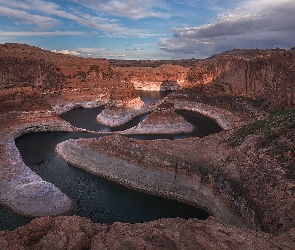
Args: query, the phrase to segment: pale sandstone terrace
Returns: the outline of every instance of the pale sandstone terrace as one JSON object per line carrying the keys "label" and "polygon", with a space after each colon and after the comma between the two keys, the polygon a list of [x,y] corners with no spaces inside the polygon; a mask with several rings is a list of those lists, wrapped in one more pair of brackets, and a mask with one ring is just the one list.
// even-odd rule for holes
{"label": "pale sandstone terrace", "polygon": [[[147,61],[135,68],[120,61],[109,63],[106,59],[81,58],[53,53],[29,46],[16,44],[0,44],[0,175],[1,203],[18,213],[32,216],[59,215],[71,209],[72,201],[55,186],[41,179],[25,165],[13,140],[22,134],[43,131],[82,131],[61,120],[57,115],[78,106],[93,107],[105,105],[105,109],[96,119],[110,126],[123,124],[139,114],[154,112],[137,127],[131,129],[128,133],[163,132],[164,127],[171,131],[189,131],[190,125],[175,114],[174,110],[189,110],[204,114],[216,120],[225,131],[202,138],[190,138],[179,140],[161,140],[141,141],[118,135],[112,135],[98,139],[82,139],[65,141],[57,145],[56,151],[66,161],[77,167],[120,183],[131,188],[181,201],[207,210],[213,216],[203,222],[196,219],[185,220],[174,218],[136,224],[115,223],[111,225],[96,224],[85,218],[72,217],[45,217],[37,218],[27,225],[11,232],[5,231],[0,232],[0,246],[4,249],[49,249],[53,246],[58,249],[209,249],[294,249],[295,243],[295,148],[294,86],[295,80],[295,50],[237,50],[221,53],[205,60],[165,62],[156,66]],[[146,106],[139,98],[136,89],[158,90],[179,89],[160,102]]]}

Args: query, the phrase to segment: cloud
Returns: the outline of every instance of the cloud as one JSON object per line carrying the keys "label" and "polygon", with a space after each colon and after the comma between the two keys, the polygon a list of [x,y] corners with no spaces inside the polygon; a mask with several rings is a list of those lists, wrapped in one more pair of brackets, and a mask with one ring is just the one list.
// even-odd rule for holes
{"label": "cloud", "polygon": [[12,19],[18,20],[22,23],[27,24],[31,24],[43,29],[48,29],[57,24],[58,22],[56,19],[49,17],[33,14],[28,13],[24,11],[10,8],[4,7],[0,5],[0,16],[6,16]]}
{"label": "cloud", "polygon": [[[166,19],[170,17],[169,13],[164,10],[168,8],[165,3],[161,0],[127,0],[123,1],[113,0],[106,1],[96,0],[86,0],[82,1],[78,0],[72,0],[72,1],[98,12],[101,12],[120,17],[136,20],[144,18],[153,17],[159,18]],[[163,9],[160,12],[159,9]]]}
{"label": "cloud", "polygon": [[173,37],[166,39],[161,39],[159,43],[162,49],[174,53],[193,53],[198,57],[206,57],[224,50],[236,48],[269,48],[276,47],[289,48],[294,45],[295,35],[295,0],[279,0],[275,1],[261,0],[249,0],[243,2],[236,8],[220,14],[214,22],[200,26],[192,27],[172,28]]}
{"label": "cloud", "polygon": [[20,37],[39,36],[80,36],[85,35],[87,34],[83,32],[67,31],[52,31],[54,32],[48,31],[27,31],[29,32],[23,31],[0,31],[0,35],[3,37]]}
{"label": "cloud", "polygon": [[[167,59],[171,59],[171,55],[170,53],[165,51],[151,50],[137,50],[131,49],[122,51],[117,49],[99,48],[79,48],[75,50],[75,51],[86,57],[90,57],[88,56],[94,57],[111,59],[122,58],[120,59],[147,60]],[[183,57],[180,54],[179,57],[174,57],[179,59]]]}
{"label": "cloud", "polygon": [[66,50],[58,50],[60,51],[53,50],[52,52],[64,54],[69,55],[79,56],[82,54],[78,52],[73,50],[72,51]]}
{"label": "cloud", "polygon": [[[132,37],[144,37],[159,36],[159,34],[155,34],[142,29],[132,29],[123,26],[119,21],[112,18],[103,17],[98,13],[94,13],[91,11],[79,8],[68,7],[63,9],[61,6],[50,1],[38,0],[8,1],[0,0],[0,15],[7,16],[15,20],[21,21],[21,24],[32,24],[44,30],[48,30],[58,24],[68,21],[72,22],[72,24],[66,26],[73,26],[75,29],[85,27],[91,29],[90,32],[103,32],[107,35],[111,36]],[[134,12],[138,3],[134,0],[133,10],[131,7],[131,1],[124,2],[123,4],[115,1],[110,1],[104,4],[100,1],[86,1],[80,4],[93,6],[100,5],[102,10],[110,8],[109,11],[114,12],[115,10],[110,11],[117,6],[117,11],[123,11],[119,7],[122,7],[126,12],[130,7]],[[147,3],[142,3],[142,7],[147,6],[153,1],[147,1]],[[33,14],[30,12],[36,12],[40,15]],[[138,16],[139,12],[135,15]],[[137,10],[141,12],[141,9]]]}

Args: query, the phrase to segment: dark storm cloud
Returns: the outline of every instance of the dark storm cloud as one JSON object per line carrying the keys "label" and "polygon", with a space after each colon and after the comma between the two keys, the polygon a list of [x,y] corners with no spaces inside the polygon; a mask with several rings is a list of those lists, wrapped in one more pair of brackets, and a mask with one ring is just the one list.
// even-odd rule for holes
{"label": "dark storm cloud", "polygon": [[274,3],[264,0],[252,1],[244,1],[238,8],[219,15],[216,21],[202,26],[192,27],[175,28],[171,29],[174,34],[172,38],[162,39],[160,43],[162,49],[174,53],[194,54],[198,57],[205,57],[226,50],[236,48],[271,48],[276,47],[289,48],[295,45],[295,0],[279,0]]}

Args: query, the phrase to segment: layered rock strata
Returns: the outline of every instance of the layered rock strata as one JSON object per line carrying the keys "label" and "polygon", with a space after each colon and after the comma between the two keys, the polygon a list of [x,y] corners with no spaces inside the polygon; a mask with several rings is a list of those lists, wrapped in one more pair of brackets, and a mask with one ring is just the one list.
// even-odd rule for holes
{"label": "layered rock strata", "polygon": [[0,190],[0,204],[5,206],[20,214],[32,217],[50,215],[63,214],[71,208],[72,201],[54,185],[45,181],[28,167],[24,163],[20,154],[15,144],[15,139],[23,134],[30,133],[50,131],[78,131],[68,123],[60,119],[57,115],[51,108],[47,101],[46,97],[31,87],[25,88],[18,88],[3,90],[0,95]]}
{"label": "layered rock strata", "polygon": [[165,64],[158,67],[113,67],[113,71],[118,75],[119,79],[123,80],[127,80],[131,82],[134,86],[136,90],[155,91],[175,90],[183,86],[186,79],[189,67],[185,67],[178,65]]}
{"label": "layered rock strata", "polygon": [[188,250],[199,249],[211,250],[216,249],[281,249],[292,250],[295,243],[294,235],[291,233],[282,235],[278,237],[264,233],[241,229],[224,224],[211,217],[203,222],[196,219],[183,220],[178,218],[172,219],[163,219],[147,223],[127,224],[117,222],[112,225],[105,225],[93,223],[87,218],[73,216],[71,217],[45,217],[36,219],[26,226],[17,229],[11,232],[7,231],[0,232],[0,245],[1,249],[28,249],[32,250],[53,248],[57,250],[68,249],[112,249],[116,250],[127,249],[184,249]]}
{"label": "layered rock strata", "polygon": [[123,134],[170,134],[189,133],[193,131],[194,127],[182,117],[177,114],[174,107],[173,103],[165,101],[158,106],[156,110],[151,113],[145,120],[134,127],[121,132]]}
{"label": "layered rock strata", "polygon": [[[213,82],[220,85],[223,92],[226,93],[238,95],[242,95],[254,98],[264,98],[276,104],[276,105],[287,106],[294,106],[295,102],[295,89],[294,85],[295,79],[295,52],[291,50],[288,51],[279,49],[274,51],[263,52],[259,55],[255,57],[246,58],[239,56],[230,56],[226,54],[214,57],[197,63],[190,70],[187,75],[187,79],[191,86],[198,84],[207,84]],[[269,96],[273,96],[270,100]]]}
{"label": "layered rock strata", "polygon": [[[134,164],[113,155],[109,156],[106,152],[106,148],[99,142],[102,140],[88,139],[79,139],[77,140],[70,140],[59,143],[56,147],[56,151],[61,158],[70,164],[85,170],[91,173],[111,180],[133,189],[145,192],[178,200],[193,205],[208,209],[212,214],[226,223],[236,225],[242,227],[250,227],[243,219],[231,212],[229,208],[224,204],[222,200],[215,196],[213,191],[201,182],[202,177],[198,175],[189,176],[178,174],[172,165],[170,160],[162,158],[162,162],[157,162],[156,158],[147,152],[144,157],[153,161],[155,168],[147,168],[142,164],[138,164],[138,161]],[[107,140],[112,140],[122,146],[126,143],[127,148],[130,148],[129,141],[122,138],[113,136]],[[137,153],[143,156],[144,152],[141,147],[131,142],[131,145],[135,158]],[[158,167],[160,163],[163,167]],[[106,140],[106,138],[101,139]]]}
{"label": "layered rock strata", "polygon": [[43,180],[28,167],[24,163],[20,154],[15,144],[14,139],[23,134],[45,131],[74,131],[71,126],[58,118],[55,114],[47,110],[37,111],[17,113],[17,112],[0,115],[0,147],[1,151],[0,172],[0,203],[8,207],[19,214],[36,217],[36,216],[55,215],[64,213],[71,208],[72,201],[54,185]]}
{"label": "layered rock strata", "polygon": [[237,127],[259,120],[264,119],[269,114],[260,108],[263,104],[259,103],[254,106],[250,101],[246,99],[244,100],[239,97],[234,97],[226,95],[222,95],[222,91],[217,93],[216,94],[215,85],[208,84],[205,91],[203,87],[198,86],[194,88],[184,89],[179,90],[172,93],[163,99],[174,104],[176,110],[185,110],[189,111],[196,112],[209,117],[213,119],[225,130],[230,130]]}
{"label": "layered rock strata", "polygon": [[129,121],[133,118],[141,114],[148,112],[149,108],[145,107],[143,102],[140,98],[135,89],[132,83],[128,81],[123,82],[117,82],[112,85],[112,88],[110,98],[105,108],[97,117],[98,122],[107,126],[113,127],[121,125]]}
{"label": "layered rock strata", "polygon": [[111,69],[109,64],[106,59],[83,58],[74,56],[55,53],[31,46],[19,44],[2,44],[0,47],[0,88],[28,87],[28,86],[39,89],[46,92],[53,90],[57,91],[64,88],[70,88],[96,86],[105,81],[116,78],[116,76]]}
{"label": "layered rock strata", "polygon": [[105,137],[101,139],[83,139],[66,141],[59,144],[56,149],[59,155],[66,161],[73,165],[130,187],[136,189],[172,198],[195,205],[207,208],[212,214],[224,222],[231,224],[248,227],[273,233],[285,232],[293,228],[294,218],[295,198],[292,194],[292,184],[284,178],[284,172],[275,161],[265,157],[263,151],[255,158],[257,151],[251,141],[256,139],[251,137],[241,146],[231,150],[221,142],[228,137],[225,132],[203,138],[194,138],[172,141],[161,140],[149,141],[139,141],[118,136]]}

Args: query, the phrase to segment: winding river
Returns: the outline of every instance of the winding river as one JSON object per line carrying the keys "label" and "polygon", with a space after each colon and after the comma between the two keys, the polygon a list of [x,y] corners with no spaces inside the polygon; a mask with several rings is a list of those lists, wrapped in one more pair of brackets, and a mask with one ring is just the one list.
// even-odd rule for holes
{"label": "winding river", "polygon": [[[72,199],[74,204],[73,209],[66,215],[77,215],[90,218],[94,222],[105,223],[110,224],[116,221],[133,223],[149,221],[166,217],[174,217],[207,219],[208,215],[205,211],[177,202],[131,190],[122,186],[99,177],[91,175],[84,171],[73,167],[61,160],[55,153],[54,149],[56,144],[65,140],[69,139],[85,137],[93,138],[103,136],[102,134],[57,132],[26,134],[16,139],[16,144],[27,166],[28,166],[45,180],[55,184],[58,188]],[[176,111],[187,120],[194,125],[195,129],[191,134],[179,135],[133,135],[132,137],[139,139],[148,139],[163,138],[176,139],[191,136],[197,136],[202,137],[209,134],[219,132],[221,129],[215,121],[207,117],[196,113],[185,111]],[[68,121],[75,126],[92,130],[110,129],[109,128],[96,122],[95,118],[102,111],[103,107],[91,109],[76,108],[60,116],[61,118]],[[4,207],[0,207],[0,230],[7,229],[12,230],[29,222],[32,219],[20,216],[13,213]],[[150,92],[138,92],[145,103],[155,102],[163,97],[168,93]],[[125,129],[136,125],[144,119],[148,114],[137,117],[119,129]]]}

